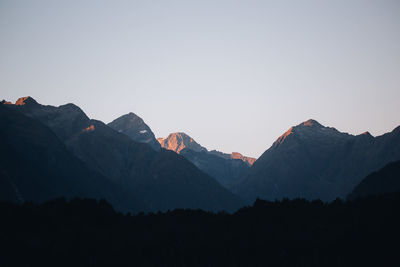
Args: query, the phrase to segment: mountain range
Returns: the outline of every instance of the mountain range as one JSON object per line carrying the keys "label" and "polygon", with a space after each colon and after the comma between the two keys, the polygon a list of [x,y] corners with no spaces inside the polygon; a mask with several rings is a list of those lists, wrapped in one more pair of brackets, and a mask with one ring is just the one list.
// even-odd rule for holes
{"label": "mountain range", "polygon": [[[63,105],[58,107],[41,105],[30,97],[21,98],[14,104],[3,103],[3,108],[7,109],[5,119],[13,114],[18,114],[20,118],[29,118],[32,124],[37,124],[47,128],[63,146],[73,158],[84,163],[88,171],[93,171],[101,175],[114,185],[127,191],[132,198],[139,199],[145,206],[144,210],[164,210],[176,208],[199,208],[207,210],[234,210],[243,204],[240,198],[224,188],[213,178],[204,173],[183,157],[171,151],[161,149],[157,152],[148,144],[136,142],[126,135],[115,130],[100,121],[92,120],[78,107],[72,104]],[[37,161],[38,168],[48,166],[48,161]],[[34,127],[28,127],[24,129],[33,136],[36,132]],[[23,135],[15,144],[28,142]],[[2,169],[2,176],[8,176],[8,169]],[[48,179],[54,179],[54,183],[58,182],[57,177],[53,177],[49,174]],[[8,140],[3,138],[2,142],[12,146]],[[76,193],[79,197],[86,196],[86,191],[81,194]],[[57,161],[59,155],[55,153],[52,157]],[[100,192],[95,192],[104,198],[108,198]],[[34,154],[30,155],[34,161]],[[24,196],[26,194],[20,190]]]}
{"label": "mountain range", "polygon": [[221,210],[232,211],[259,198],[272,200],[286,198],[320,199],[324,201],[330,201],[336,198],[352,198],[383,192],[398,191],[398,163],[388,164],[400,160],[400,126],[383,135],[375,137],[366,132],[357,136],[341,132],[334,128],[323,126],[315,120],[309,120],[292,127],[282,135],[256,160],[236,152],[229,154],[205,148],[185,133],[179,132],[157,139],[149,126],[136,114],[128,113],[107,124],[89,118],[78,106],[71,104],[58,106],[42,105],[30,97],[23,97],[13,103],[2,101],[0,107],[0,143],[2,147],[0,154],[0,200],[23,201],[43,201],[59,197],[79,197],[106,198],[117,210],[132,211],[153,211],[180,208],[192,208],[216,211]]}
{"label": "mountain range", "polygon": [[238,178],[245,174],[255,161],[255,158],[246,157],[239,153],[235,152],[228,154],[213,150],[209,151],[204,147],[198,144],[193,138],[182,132],[170,133],[167,138],[159,138],[157,139],[163,148],[173,151],[183,156],[203,171],[216,179],[220,183],[226,187],[228,187],[236,182]]}
{"label": "mountain range", "polygon": [[70,153],[63,142],[57,137],[55,133],[43,124],[18,112],[12,110],[0,104],[0,138],[1,142],[0,159],[0,200],[7,200],[15,202],[33,201],[40,202],[55,198],[80,196],[98,198],[105,198],[119,210],[136,211],[145,209],[144,203],[140,201],[122,187],[110,181],[103,175],[87,167],[85,163]]}
{"label": "mountain range", "polygon": [[169,134],[167,138],[156,138],[149,126],[145,123],[143,119],[133,113],[129,113],[118,118],[108,124],[111,128],[126,135],[136,142],[145,143],[149,144],[154,150],[158,151],[161,147],[165,149],[173,151],[181,155],[190,161],[198,168],[214,178],[223,186],[228,187],[237,181],[237,179],[245,173],[255,161],[255,158],[246,157],[239,153],[235,152],[228,154],[216,151],[209,151],[204,147],[197,143],[193,138],[182,132],[173,133]]}
{"label": "mountain range", "polygon": [[367,132],[359,135],[352,135],[340,132],[336,128],[326,127],[314,120],[309,120],[292,127],[275,141],[271,147],[262,154],[252,167],[236,184],[232,186],[231,190],[248,201],[253,201],[258,197],[272,200],[287,197],[292,198],[301,197],[309,199],[320,199],[328,202],[338,197],[345,198],[362,179],[370,173],[379,169],[390,162],[400,160],[400,126],[391,132],[375,138]]}

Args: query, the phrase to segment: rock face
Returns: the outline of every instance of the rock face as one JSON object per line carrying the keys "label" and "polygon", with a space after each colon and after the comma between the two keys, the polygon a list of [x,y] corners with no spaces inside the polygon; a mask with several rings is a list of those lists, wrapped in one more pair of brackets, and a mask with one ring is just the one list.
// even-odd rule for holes
{"label": "rock face", "polygon": [[355,199],[359,197],[365,197],[373,195],[378,195],[395,192],[400,192],[400,161],[396,161],[388,164],[384,167],[378,171],[372,173],[362,180],[361,183],[356,186],[352,192],[348,197],[348,199]]}
{"label": "rock face", "polygon": [[272,146],[257,160],[251,168],[232,189],[246,200],[253,201],[258,197],[272,200],[287,197],[291,198],[300,197],[311,199],[333,200],[337,197],[344,197],[368,174],[382,167],[389,162],[400,159],[400,126],[391,132],[378,137],[371,136],[368,132],[357,136],[339,132],[335,128],[325,127],[314,120],[308,120],[290,129],[276,140]]}
{"label": "rock face", "polygon": [[244,162],[245,162],[250,166],[252,166],[256,160],[255,158],[247,157],[242,155],[241,153],[237,152],[232,152],[231,154],[231,158],[234,159],[239,159],[243,161]]}
{"label": "rock face", "polygon": [[207,151],[207,149],[198,144],[196,141],[186,134],[181,132],[176,132],[178,133],[172,133],[166,138],[158,138],[157,140],[161,145],[165,149],[174,151],[179,154],[182,150],[186,148],[196,152]]}
{"label": "rock face", "polygon": [[210,153],[217,156],[228,159],[238,159],[246,163],[249,167],[253,165],[256,160],[257,159],[245,156],[238,152],[233,152],[230,154],[229,154],[214,150],[208,152]]}
{"label": "rock face", "polygon": [[107,125],[115,130],[128,136],[133,140],[137,142],[149,144],[154,150],[158,151],[162,148],[159,143],[156,139],[154,134],[149,127],[140,117],[133,113],[129,113],[118,118]]}
{"label": "rock face", "polygon": [[182,155],[194,164],[201,170],[213,177],[220,183],[226,187],[229,188],[231,184],[234,184],[238,178],[244,174],[255,160],[255,159],[243,156],[239,153],[235,152],[231,154],[222,153],[214,150],[209,152],[208,150],[200,145],[191,137],[184,133],[179,132],[170,134],[167,138],[157,138],[163,148],[170,150]]}
{"label": "rock face", "polygon": [[69,138],[74,134],[90,126],[90,120],[82,110],[77,106],[73,104],[66,104],[58,107],[42,105],[38,103],[31,97],[23,97],[18,99],[14,105],[6,105],[10,108],[21,112],[27,116],[40,121],[46,125],[63,141],[67,140]]}
{"label": "rock face", "polygon": [[212,178],[201,171],[183,157],[169,151],[162,150],[158,152],[153,150],[149,145],[133,141],[130,137],[115,130],[99,121],[89,119],[81,109],[73,104],[69,104],[58,107],[46,106],[35,103],[28,98],[16,101],[24,105],[5,105],[3,106],[20,112],[47,126],[65,145],[68,151],[85,163],[90,169],[105,177],[114,184],[123,187],[130,194],[144,203],[147,209],[152,211],[179,208],[201,208],[207,210],[223,210],[232,211],[244,204],[239,198],[224,188]]}

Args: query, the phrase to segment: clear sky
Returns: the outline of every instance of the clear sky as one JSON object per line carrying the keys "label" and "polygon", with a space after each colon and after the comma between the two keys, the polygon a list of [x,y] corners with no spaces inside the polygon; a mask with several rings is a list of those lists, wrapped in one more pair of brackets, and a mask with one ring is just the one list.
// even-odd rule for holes
{"label": "clear sky", "polygon": [[0,0],[0,98],[14,101],[20,96],[30,95],[43,104],[57,105],[72,102],[80,106],[90,117],[106,122],[131,111],[142,117],[152,129],[157,137],[166,137],[170,132],[183,131],[190,135],[203,146],[226,152],[238,151],[244,154],[257,157],[271,145],[275,139],[290,127],[311,118],[341,131],[358,134],[368,130],[374,135],[380,135],[400,125],[400,1],[375,0],[287,1],[233,1],[204,0],[200,1],[154,1],[150,0],[138,1],[34,1]]}

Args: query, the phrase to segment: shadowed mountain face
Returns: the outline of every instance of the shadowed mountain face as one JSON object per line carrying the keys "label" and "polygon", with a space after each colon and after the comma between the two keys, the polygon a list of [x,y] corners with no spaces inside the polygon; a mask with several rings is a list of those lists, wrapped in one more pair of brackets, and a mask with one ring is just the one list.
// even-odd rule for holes
{"label": "shadowed mountain face", "polygon": [[129,113],[118,118],[107,125],[117,131],[127,135],[133,140],[137,142],[149,144],[154,150],[159,151],[161,147],[150,128],[140,117],[133,113]]}
{"label": "shadowed mountain face", "polygon": [[231,154],[228,154],[213,150],[214,151],[209,151],[200,145],[192,138],[184,133],[172,133],[166,138],[157,138],[163,148],[174,151],[183,156],[197,166],[197,167],[216,179],[219,182],[226,187],[227,187],[236,182],[238,177],[242,176],[249,168],[254,163],[255,159],[243,156],[239,153],[235,152]]}
{"label": "shadowed mountain face", "polygon": [[80,160],[70,153],[56,135],[47,127],[38,121],[10,109],[0,104],[0,141],[1,145],[0,156],[0,199],[12,201],[33,201],[40,202],[58,197],[82,197],[105,198],[119,210],[139,211],[146,208],[122,187],[110,181],[101,174],[90,169]]}
{"label": "shadowed mountain face", "polygon": [[9,104],[6,106],[12,109],[17,110],[23,113],[27,116],[38,120],[49,127],[62,141],[67,140],[70,136],[83,129],[90,126],[90,120],[80,108],[73,104],[62,105],[58,107],[42,105],[38,103],[31,97],[22,97],[16,101],[15,105]]}
{"label": "shadowed mountain face", "polygon": [[237,180],[240,176],[244,175],[249,168],[247,164],[239,159],[233,159],[220,157],[205,151],[199,152],[194,151],[186,148],[180,151],[180,155],[181,155],[190,161],[200,169],[216,179],[220,183],[227,188]]}
{"label": "shadowed mountain face", "polygon": [[378,195],[395,192],[400,192],[400,161],[396,161],[388,164],[384,167],[378,171],[372,173],[362,180],[360,184],[356,186],[352,192],[348,197],[350,199],[354,199],[358,197],[365,197],[373,195]]}
{"label": "shadowed mountain face", "polygon": [[68,150],[78,157],[90,167],[118,185],[123,187],[133,195],[144,202],[150,210],[163,210],[177,208],[200,208],[208,210],[227,210],[231,211],[239,207],[243,203],[240,199],[222,187],[213,179],[199,170],[187,160],[175,153],[164,151],[156,152],[148,144],[138,143],[126,135],[118,132],[99,121],[91,120],[76,105],[70,104],[57,107],[39,105],[33,99],[29,98],[19,102],[26,102],[22,105],[6,105],[10,107],[38,120],[49,127],[65,144]]}
{"label": "shadowed mountain face", "polygon": [[280,137],[276,141],[254,164],[247,174],[243,176],[237,184],[233,186],[233,191],[237,193],[244,198],[251,201],[259,197],[269,199],[280,199],[284,197],[303,197],[309,199],[333,200],[337,197],[344,197],[369,173],[382,167],[389,162],[400,159],[400,127],[384,135],[375,138],[368,133],[355,136],[340,132],[333,128],[323,126],[314,120],[310,120],[291,128]]}
{"label": "shadowed mountain face", "polygon": [[253,165],[256,160],[257,159],[245,156],[238,152],[233,152],[230,154],[229,154],[214,150],[212,150],[208,153],[227,159],[237,159],[242,161],[246,163],[249,167]]}

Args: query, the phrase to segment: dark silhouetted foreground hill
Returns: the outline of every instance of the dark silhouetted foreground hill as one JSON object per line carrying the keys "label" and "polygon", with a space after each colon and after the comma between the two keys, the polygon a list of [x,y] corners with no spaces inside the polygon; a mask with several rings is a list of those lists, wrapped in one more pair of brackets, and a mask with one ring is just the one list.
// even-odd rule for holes
{"label": "dark silhouetted foreground hill", "polygon": [[147,209],[156,211],[177,208],[200,208],[213,211],[222,210],[233,211],[240,207],[243,203],[241,199],[224,188],[214,179],[204,173],[183,157],[172,152],[164,150],[158,152],[154,150],[147,144],[136,142],[126,135],[114,130],[100,121],[92,120],[78,107],[72,104],[63,105],[58,107],[40,105],[33,98],[27,97],[18,100],[15,105],[5,104],[4,107],[20,112],[44,124],[54,132],[64,143],[69,152],[76,156],[92,169],[108,179],[113,183],[124,188],[132,196],[144,202]]}
{"label": "dark silhouetted foreground hill", "polygon": [[400,161],[396,161],[388,164],[383,168],[376,172],[372,173],[362,180],[360,184],[356,186],[352,193],[350,194],[348,198],[353,199],[359,197],[364,197],[372,195],[377,195],[392,192],[400,192]]}
{"label": "dark silhouetted foreground hill", "polygon": [[381,168],[391,161],[400,160],[400,127],[395,128],[392,132],[376,137],[371,136],[368,132],[356,136],[340,132],[334,128],[324,126],[313,120],[309,120],[290,129],[275,141],[273,145],[259,158],[249,170],[232,189],[246,200],[253,201],[258,197],[272,200],[287,197],[291,198],[302,197],[309,199],[333,200],[337,197],[345,198],[366,175]]}
{"label": "dark silhouetted foreground hill", "polygon": [[400,262],[398,255],[400,194],[395,193],[348,202],[335,201],[327,205],[319,201],[310,202],[300,199],[278,202],[269,202],[257,200],[253,206],[241,209],[233,215],[222,213],[217,214],[196,210],[176,210],[172,212],[133,216],[117,213],[104,201],[97,202],[92,200],[73,200],[68,203],[61,199],[39,205],[25,204],[21,206],[8,203],[0,203],[0,252],[0,266],[255,266],[325,266],[399,266]]}

